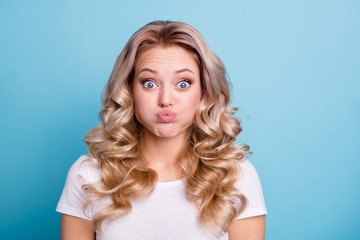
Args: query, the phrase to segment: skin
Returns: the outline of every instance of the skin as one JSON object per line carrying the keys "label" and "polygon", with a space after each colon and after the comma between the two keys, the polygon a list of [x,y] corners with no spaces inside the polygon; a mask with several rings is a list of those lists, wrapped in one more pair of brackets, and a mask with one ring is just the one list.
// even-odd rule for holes
{"label": "skin", "polygon": [[61,214],[61,240],[94,240],[95,238],[95,233],[93,230],[91,221],[90,221],[76,217],[65,214]]}
{"label": "skin", "polygon": [[265,231],[266,219],[265,215],[261,215],[259,216],[251,217],[243,219],[233,221],[230,225],[228,231],[229,239],[232,240],[263,240],[265,236]]}
{"label": "skin", "polygon": [[[186,145],[187,137],[190,126],[193,124],[196,111],[201,99],[201,85],[199,68],[192,54],[180,47],[176,46],[168,47],[156,47],[146,51],[140,57],[135,67],[135,75],[133,83],[133,90],[135,106],[135,114],[139,122],[144,126],[143,143],[142,149],[151,168],[157,172],[159,181],[172,181],[180,178],[179,173],[178,160]],[[164,122],[159,119],[157,114],[164,110],[170,110],[176,114],[175,120],[169,122]]]}
{"label": "skin", "polygon": [[[193,123],[196,110],[201,98],[201,84],[199,68],[192,54],[180,47],[176,46],[169,46],[167,47],[155,47],[144,52],[140,57],[135,67],[135,74],[133,82],[133,93],[135,105],[135,114],[137,119],[144,127],[142,146],[142,150],[151,168],[157,171],[159,182],[173,181],[181,178],[178,163],[179,158],[185,147],[189,130]],[[232,240],[257,240],[264,239],[265,229],[265,215],[233,221],[229,227],[229,238]],[[90,221],[67,215],[62,213],[61,222],[61,240],[86,240],[95,239],[95,235]],[[170,110],[177,115],[173,120],[165,122],[158,118],[158,113],[164,110]]]}

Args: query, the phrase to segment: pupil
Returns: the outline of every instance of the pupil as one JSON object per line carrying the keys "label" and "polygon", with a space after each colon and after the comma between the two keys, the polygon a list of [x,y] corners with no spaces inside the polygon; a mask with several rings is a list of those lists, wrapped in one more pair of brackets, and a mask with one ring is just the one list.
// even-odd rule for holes
{"label": "pupil", "polygon": [[153,87],[153,83],[149,82],[147,85],[148,88],[152,88]]}
{"label": "pupil", "polygon": [[186,84],[185,83],[181,83],[180,86],[181,88],[185,88],[186,86]]}

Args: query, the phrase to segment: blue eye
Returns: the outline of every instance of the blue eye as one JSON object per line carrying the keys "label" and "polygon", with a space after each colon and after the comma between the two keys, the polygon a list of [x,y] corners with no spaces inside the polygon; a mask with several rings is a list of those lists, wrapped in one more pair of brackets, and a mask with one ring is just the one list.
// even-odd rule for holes
{"label": "blue eye", "polygon": [[190,86],[191,82],[188,80],[184,80],[180,82],[179,82],[177,86],[182,89],[188,88]]}
{"label": "blue eye", "polygon": [[153,81],[149,80],[147,80],[143,82],[143,86],[146,88],[147,88],[151,89],[156,87],[156,85]]}

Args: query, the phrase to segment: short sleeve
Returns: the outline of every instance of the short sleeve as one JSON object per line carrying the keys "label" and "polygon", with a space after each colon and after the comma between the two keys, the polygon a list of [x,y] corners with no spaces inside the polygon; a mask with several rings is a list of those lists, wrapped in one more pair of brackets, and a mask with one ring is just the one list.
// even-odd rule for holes
{"label": "short sleeve", "polygon": [[242,176],[237,185],[239,190],[247,199],[247,205],[245,209],[235,220],[240,219],[256,216],[267,214],[267,210],[266,208],[260,181],[258,174],[254,166],[247,160],[240,163],[241,168]]}
{"label": "short sleeve", "polygon": [[90,221],[93,214],[90,209],[86,214],[83,211],[83,204],[87,201],[88,197],[87,193],[85,193],[81,186],[86,183],[91,183],[96,182],[100,180],[98,166],[97,168],[96,164],[88,161],[83,161],[90,157],[87,155],[82,155],[71,167],[68,173],[65,184],[64,188],[59,201],[57,205],[56,211],[65,214],[82,218]]}

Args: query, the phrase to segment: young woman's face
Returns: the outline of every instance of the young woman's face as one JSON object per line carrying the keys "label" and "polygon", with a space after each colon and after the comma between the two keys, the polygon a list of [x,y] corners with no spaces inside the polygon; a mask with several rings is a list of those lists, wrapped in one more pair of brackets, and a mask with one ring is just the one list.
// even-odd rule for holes
{"label": "young woman's face", "polygon": [[192,54],[186,50],[178,46],[159,47],[159,46],[148,50],[141,54],[135,67],[135,74],[133,82],[133,90],[135,106],[135,114],[137,119],[144,127],[144,134],[150,134],[157,137],[164,138],[170,138],[180,136],[185,137],[187,131],[194,121],[195,114],[201,98],[201,84],[199,68],[197,63]]}

